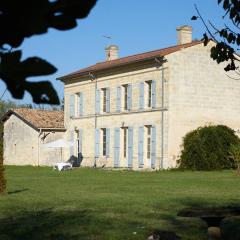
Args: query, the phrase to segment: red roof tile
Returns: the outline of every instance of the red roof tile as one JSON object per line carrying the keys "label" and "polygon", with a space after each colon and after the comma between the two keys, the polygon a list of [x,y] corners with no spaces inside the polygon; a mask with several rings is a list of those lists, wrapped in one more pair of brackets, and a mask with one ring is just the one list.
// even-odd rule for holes
{"label": "red roof tile", "polygon": [[193,41],[193,42],[185,44],[179,45],[174,46],[157,50],[152,51],[134,55],[129,56],[109,61],[101,62],[91,66],[72,73],[58,78],[58,79],[63,80],[73,77],[81,76],[82,75],[87,74],[91,72],[101,71],[128,64],[153,58],[158,56],[162,57],[180,50],[184,48],[187,48],[202,43],[202,41]]}
{"label": "red roof tile", "polygon": [[5,114],[2,119],[4,121],[12,114],[14,114],[22,119],[34,127],[38,129],[42,128],[57,129],[64,129],[64,115],[63,111],[54,111],[46,110],[34,109],[22,108],[18,108],[16,109],[12,109]]}

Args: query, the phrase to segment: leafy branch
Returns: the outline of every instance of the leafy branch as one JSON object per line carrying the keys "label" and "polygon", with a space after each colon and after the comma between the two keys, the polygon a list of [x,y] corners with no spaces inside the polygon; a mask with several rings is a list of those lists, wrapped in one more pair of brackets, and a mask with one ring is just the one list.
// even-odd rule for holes
{"label": "leafy branch", "polygon": [[229,27],[226,23],[223,28],[217,28],[214,24],[209,21],[208,25],[201,15],[196,4],[195,8],[198,15],[191,18],[193,20],[200,19],[206,28],[206,32],[203,36],[204,44],[207,45],[210,39],[215,41],[216,45],[211,48],[211,58],[218,63],[227,62],[227,66],[223,69],[226,71],[236,71],[239,75],[239,68],[235,62],[240,62],[240,58],[237,56],[236,51],[239,50],[240,42],[240,0],[218,0],[218,4],[222,6],[225,12],[223,19],[225,19],[227,15],[231,21],[233,26]]}
{"label": "leafy branch", "polygon": [[[49,28],[54,28],[60,30],[68,30],[77,26],[77,19],[81,19],[87,17],[90,11],[98,0],[57,0],[53,1],[45,0],[23,0],[19,1],[11,0],[2,0],[0,4],[0,56],[1,60],[0,67],[0,77],[6,84],[8,89],[14,98],[22,99],[26,90],[32,95],[34,103],[38,103],[59,104],[59,99],[56,91],[50,81],[32,82],[27,81],[28,77],[40,76],[52,74],[56,72],[57,68],[45,60],[38,57],[31,57],[21,61],[22,52],[20,50],[12,51],[12,48],[18,48],[26,38],[36,35],[47,33]],[[7,45],[11,46],[11,51],[7,51],[6,46]]]}

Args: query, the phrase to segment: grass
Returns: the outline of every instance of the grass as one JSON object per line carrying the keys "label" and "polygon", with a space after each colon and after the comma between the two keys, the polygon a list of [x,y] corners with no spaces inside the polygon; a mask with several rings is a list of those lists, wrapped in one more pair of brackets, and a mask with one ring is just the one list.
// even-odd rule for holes
{"label": "grass", "polygon": [[104,239],[147,239],[154,229],[173,231],[183,239],[195,240],[206,239],[206,225],[200,219],[177,217],[177,212],[185,207],[198,206],[225,206],[239,204],[240,194],[239,186],[240,180],[233,171],[205,172],[190,172],[171,171],[149,172],[115,171],[108,171],[93,169],[75,169],[71,171],[61,172],[54,171],[50,168],[19,167],[9,166],[6,170],[8,189],[8,194],[0,196],[0,239],[14,240],[43,239],[72,239],[89,239],[93,240]]}

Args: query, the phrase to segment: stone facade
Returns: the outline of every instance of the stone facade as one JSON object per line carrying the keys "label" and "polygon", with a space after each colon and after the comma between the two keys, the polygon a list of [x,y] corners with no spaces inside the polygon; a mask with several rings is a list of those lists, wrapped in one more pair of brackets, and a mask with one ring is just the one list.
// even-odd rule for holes
{"label": "stone facade", "polygon": [[[180,153],[183,136],[189,131],[208,124],[224,124],[236,130],[240,127],[238,120],[240,116],[240,85],[238,81],[229,78],[221,65],[219,65],[210,58],[210,49],[213,43],[206,47],[201,42],[187,48],[183,47],[172,53],[165,55],[166,63],[159,67],[154,64],[138,66],[127,65],[117,69],[113,68],[107,71],[103,71],[99,74],[90,73],[89,76],[79,76],[62,79],[65,84],[65,122],[68,140],[75,142],[75,147],[64,153],[67,160],[73,153],[77,158],[80,152],[82,166],[99,166],[138,169],[155,169],[176,167],[176,162]],[[124,95],[124,85],[132,85],[132,106],[130,110],[124,110],[122,105],[121,112],[117,110],[118,92],[119,87]],[[110,95],[110,108],[108,112],[96,113],[96,88],[101,94],[101,105],[103,101],[102,96],[104,89],[109,89]],[[148,98],[147,83],[150,79],[156,82],[156,103],[154,107],[148,107],[146,102]],[[147,132],[149,126],[154,128],[156,135],[154,143],[149,141],[156,146],[150,146],[151,155],[147,157],[148,139]],[[125,145],[127,145],[124,156],[124,128],[131,129],[133,136],[131,140],[133,150],[128,147],[128,138]],[[104,128],[109,130],[108,154],[104,153]],[[140,109],[140,83],[144,84],[144,108]],[[121,133],[117,152],[116,150],[116,128]],[[143,144],[139,143],[140,134],[139,129],[143,127]],[[129,157],[127,153],[130,149],[133,155],[129,165]],[[116,166],[116,152],[119,160]],[[139,151],[143,152],[143,157],[139,156]],[[79,93],[81,97],[81,102],[79,106]],[[99,128],[99,137],[95,132]],[[96,156],[96,147],[100,151]],[[72,100],[74,103],[74,107],[70,105]],[[120,103],[123,105],[123,95]],[[99,141],[96,146],[96,136]],[[70,111],[74,111],[71,117]]]}

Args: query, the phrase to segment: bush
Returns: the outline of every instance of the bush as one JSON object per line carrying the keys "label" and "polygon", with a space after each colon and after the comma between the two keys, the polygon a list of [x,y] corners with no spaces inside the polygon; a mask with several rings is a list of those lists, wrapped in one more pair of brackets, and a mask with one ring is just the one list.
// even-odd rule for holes
{"label": "bush", "polygon": [[210,126],[200,127],[197,129],[186,134],[183,140],[183,149],[181,152],[179,163],[181,168],[196,170],[217,170],[234,168],[235,166],[234,159],[229,155],[231,145],[239,144],[239,138],[235,135],[234,130],[228,127],[223,125],[218,125],[214,126]]}
{"label": "bush", "polygon": [[3,125],[4,124],[0,123],[0,194],[5,192],[6,188],[6,181],[4,175],[3,159],[3,136],[2,138],[3,134]]}

